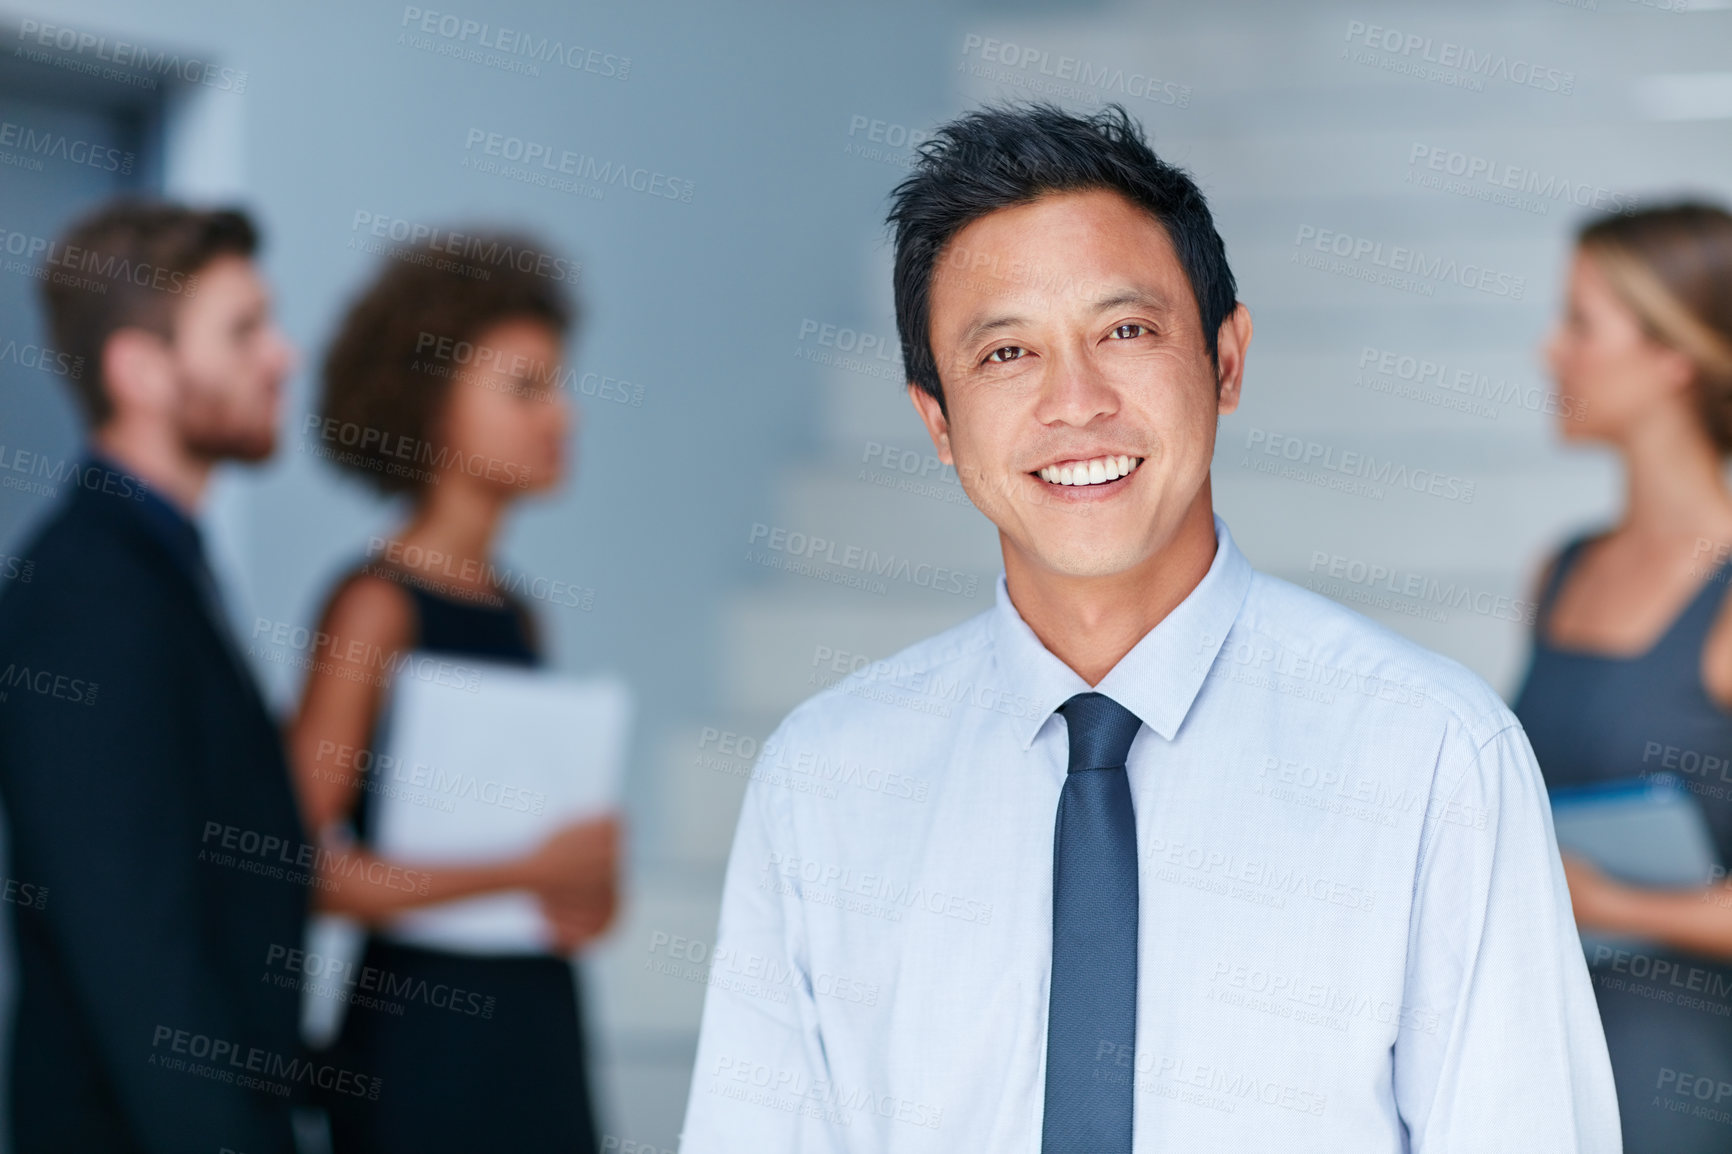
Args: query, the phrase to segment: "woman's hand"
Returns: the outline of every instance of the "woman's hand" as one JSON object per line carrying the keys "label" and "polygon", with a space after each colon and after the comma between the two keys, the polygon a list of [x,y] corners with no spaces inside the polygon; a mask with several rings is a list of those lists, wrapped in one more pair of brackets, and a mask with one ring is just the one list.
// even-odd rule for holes
{"label": "woman's hand", "polygon": [[553,933],[555,950],[569,953],[607,930],[618,909],[618,866],[621,829],[619,818],[611,816],[569,824],[556,831],[518,864],[518,883],[535,894]]}
{"label": "woman's hand", "polygon": [[605,889],[580,900],[567,902],[553,902],[543,897],[541,904],[542,911],[552,932],[552,947],[556,952],[571,953],[602,934],[609,927],[617,910],[617,885],[609,885]]}
{"label": "woman's hand", "polygon": [[1569,889],[1572,905],[1579,928],[1587,930],[1616,931],[1628,928],[1626,923],[1629,901],[1636,891],[1613,879],[1587,860],[1564,852],[1561,857]]}

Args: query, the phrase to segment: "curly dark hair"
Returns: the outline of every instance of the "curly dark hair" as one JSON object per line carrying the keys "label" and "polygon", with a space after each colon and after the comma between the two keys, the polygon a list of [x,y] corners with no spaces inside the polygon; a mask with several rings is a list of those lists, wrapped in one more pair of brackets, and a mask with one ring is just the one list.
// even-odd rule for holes
{"label": "curly dark hair", "polygon": [[895,233],[893,276],[895,308],[907,380],[944,404],[942,386],[930,344],[929,305],[933,276],[948,244],[963,227],[993,211],[1034,201],[1047,194],[1102,189],[1121,194],[1160,223],[1174,245],[1198,306],[1206,352],[1216,358],[1218,328],[1236,307],[1236,283],[1202,191],[1183,170],[1160,159],[1148,145],[1139,125],[1120,104],[1109,104],[1091,116],[1074,115],[1051,103],[1037,103],[979,108],[941,126],[921,146],[911,174],[893,190],[888,221]]}
{"label": "curly dark hair", "polygon": [[383,494],[422,494],[433,476],[418,466],[440,453],[429,441],[458,368],[488,353],[475,342],[492,326],[514,320],[542,321],[563,339],[577,322],[577,307],[560,284],[575,277],[576,265],[549,255],[547,249],[524,235],[440,229],[428,239],[392,249],[381,272],[351,304],[324,359],[318,412],[308,418],[308,436],[318,439],[318,453]]}

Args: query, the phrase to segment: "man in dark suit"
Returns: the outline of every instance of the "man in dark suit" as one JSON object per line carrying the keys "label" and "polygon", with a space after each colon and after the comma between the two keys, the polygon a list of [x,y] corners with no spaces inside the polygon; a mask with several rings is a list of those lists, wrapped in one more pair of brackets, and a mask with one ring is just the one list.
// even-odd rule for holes
{"label": "man in dark suit", "polygon": [[264,459],[274,448],[278,395],[294,356],[272,321],[266,288],[253,262],[257,233],[243,214],[123,201],[80,222],[46,257],[44,291],[56,344],[94,368],[73,383],[89,432],[89,453],[79,463],[45,470],[62,495],[59,511],[19,554],[32,564],[30,582],[11,581],[0,601],[0,793],[10,825],[12,914],[20,974],[12,1050],[11,1114],[14,1151],[282,1154],[294,1149],[289,1106],[331,1075],[299,1053],[297,990],[269,973],[267,958],[301,947],[312,861],[296,806],[277,726],[227,632],[193,517],[218,461]]}

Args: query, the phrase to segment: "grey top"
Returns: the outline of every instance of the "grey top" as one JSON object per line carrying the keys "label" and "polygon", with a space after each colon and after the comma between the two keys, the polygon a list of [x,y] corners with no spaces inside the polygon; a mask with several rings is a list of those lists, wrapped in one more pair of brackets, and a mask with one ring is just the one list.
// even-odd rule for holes
{"label": "grey top", "polygon": [[1732,861],[1732,714],[1710,697],[1701,680],[1702,649],[1728,587],[1728,563],[1717,565],[1691,600],[1647,651],[1634,656],[1615,656],[1557,646],[1549,640],[1549,621],[1556,598],[1594,533],[1573,538],[1561,552],[1537,605],[1532,658],[1526,677],[1512,707],[1524,727],[1549,788],[1596,783],[1667,771],[1674,773],[1695,796],[1705,811],[1721,863]]}

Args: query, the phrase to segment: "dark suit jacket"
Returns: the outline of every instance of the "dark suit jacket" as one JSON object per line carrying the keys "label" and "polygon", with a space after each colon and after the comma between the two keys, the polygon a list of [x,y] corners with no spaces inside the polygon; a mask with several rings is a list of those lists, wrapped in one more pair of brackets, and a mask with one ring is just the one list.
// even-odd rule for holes
{"label": "dark suit jacket", "polygon": [[317,1077],[301,1058],[295,976],[274,952],[301,948],[310,886],[290,876],[305,843],[277,725],[218,625],[197,578],[132,493],[136,480],[105,473],[88,488],[73,479],[70,499],[21,555],[33,564],[29,582],[7,581],[0,596],[0,790],[10,831],[10,866],[0,898],[14,926],[20,976],[11,1055],[14,1151],[282,1154],[293,1149],[288,1108]]}

